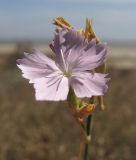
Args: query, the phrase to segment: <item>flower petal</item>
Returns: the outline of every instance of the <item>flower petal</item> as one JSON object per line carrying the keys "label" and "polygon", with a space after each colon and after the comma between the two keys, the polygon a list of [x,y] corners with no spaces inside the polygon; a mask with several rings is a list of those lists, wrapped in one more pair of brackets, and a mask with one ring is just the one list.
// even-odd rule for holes
{"label": "flower petal", "polygon": [[59,57],[60,52],[60,48],[61,49],[65,50],[65,46],[63,45],[61,45],[65,42],[66,38],[65,40],[64,35],[69,31],[65,29],[59,32],[60,33],[55,33],[53,44],[56,56]]}
{"label": "flower petal", "polygon": [[107,90],[108,87],[107,87],[106,83],[108,79],[106,77],[105,79],[106,75],[106,74],[95,73],[83,72],[75,72],[72,77],[70,81],[70,84],[74,91],[77,97],[83,98],[86,97],[99,96],[104,95],[104,94]]}
{"label": "flower petal", "polygon": [[36,91],[35,95],[37,100],[46,100],[53,101],[66,100],[67,98],[68,93],[69,89],[69,85],[68,80],[66,77],[61,75],[61,76],[52,77],[36,79],[34,83],[35,93]]}
{"label": "flower petal", "polygon": [[76,49],[78,47],[82,48],[86,43],[87,45],[87,42],[83,36],[78,33],[77,32],[76,30],[72,29],[67,32],[66,33],[64,36],[65,40],[63,44],[65,47],[66,45],[66,53],[69,49],[74,48]]}
{"label": "flower petal", "polygon": [[[74,30],[73,29],[69,30],[64,29],[64,30],[60,32],[55,35],[54,44],[54,46],[56,54],[56,62],[60,68],[64,70],[64,62],[72,69],[75,71],[91,70],[92,69],[96,68],[104,63],[104,60],[107,54],[107,46],[103,43],[96,44],[96,40],[95,39],[91,40],[93,41],[87,42],[82,35],[80,35]],[[63,52],[63,57],[62,55]]]}
{"label": "flower petal", "polygon": [[63,29],[63,30],[55,34],[53,46],[54,46],[55,53],[58,61],[61,53],[61,49],[65,55],[71,48],[76,48],[78,47],[83,48],[83,46],[86,47],[82,44],[87,44],[83,36],[79,35],[76,30],[72,29],[71,30]]}
{"label": "flower petal", "polygon": [[86,51],[84,50],[85,51],[78,49],[80,50],[72,50],[68,57],[67,58],[67,63],[68,61],[69,65],[71,65],[73,70],[76,71],[81,71],[90,70],[95,68],[103,64],[104,62],[104,60],[107,54],[107,48],[104,44],[102,48],[101,46],[101,49],[99,49],[99,45],[95,45],[97,46],[93,46]]}
{"label": "flower petal", "polygon": [[32,54],[26,53],[25,52],[25,57],[21,59],[18,59],[17,62],[17,66],[22,70],[23,76],[24,77],[30,80],[30,82],[33,82],[33,80],[39,78],[44,77],[48,75],[53,73],[54,72],[61,72],[58,68],[53,60],[49,58],[45,55],[40,52],[41,51],[34,50]]}

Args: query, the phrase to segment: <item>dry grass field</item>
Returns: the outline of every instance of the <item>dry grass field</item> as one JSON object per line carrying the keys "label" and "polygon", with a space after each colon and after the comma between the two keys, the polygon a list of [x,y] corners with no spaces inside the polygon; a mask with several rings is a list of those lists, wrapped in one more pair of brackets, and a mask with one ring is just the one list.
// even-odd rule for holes
{"label": "dry grass field", "polygon": [[[70,113],[68,109],[67,103],[63,102],[54,103],[52,102],[37,102],[34,98],[34,90],[27,80],[23,79],[20,72],[17,68],[15,62],[16,58],[20,56],[17,52],[16,54],[7,55],[1,54],[0,59],[0,160],[74,160],[78,160],[79,146],[82,140],[81,136],[81,132],[79,127]],[[111,77],[111,81],[109,83],[109,90],[105,97],[106,110],[103,112],[96,112],[94,115],[94,119],[93,138],[90,147],[90,160],[136,160],[136,154],[136,113],[136,66],[135,62],[136,58],[134,60],[136,49],[132,48],[113,47],[109,56],[108,67],[109,76]],[[131,56],[130,53],[134,53]]]}

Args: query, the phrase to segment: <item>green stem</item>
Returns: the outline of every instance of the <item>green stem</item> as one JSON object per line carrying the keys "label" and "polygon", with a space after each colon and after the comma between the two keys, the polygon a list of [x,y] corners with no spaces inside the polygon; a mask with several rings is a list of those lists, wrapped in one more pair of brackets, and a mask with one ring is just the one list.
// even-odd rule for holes
{"label": "green stem", "polygon": [[[92,122],[92,115],[89,115],[87,119],[86,126],[86,132],[87,140],[89,138],[90,140],[91,136]],[[87,142],[85,145],[84,156],[84,160],[88,160],[89,157],[88,156],[89,143]]]}

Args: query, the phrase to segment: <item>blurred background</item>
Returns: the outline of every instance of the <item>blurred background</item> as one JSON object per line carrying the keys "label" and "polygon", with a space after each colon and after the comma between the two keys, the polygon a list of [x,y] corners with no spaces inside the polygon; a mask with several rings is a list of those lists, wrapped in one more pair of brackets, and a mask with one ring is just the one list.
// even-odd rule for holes
{"label": "blurred background", "polygon": [[58,16],[62,16],[71,22],[77,28],[83,28],[84,26],[86,17],[92,19],[93,25],[97,34],[102,41],[106,41],[109,47],[108,66],[107,71],[111,80],[109,83],[109,90],[105,97],[106,110],[103,112],[95,112],[94,119],[93,138],[90,150],[90,157],[94,160],[136,160],[136,154],[135,150],[136,146],[136,100],[136,44],[136,0],[116,0],[112,1],[106,0],[41,0],[25,0],[21,1],[15,0],[0,0],[0,160],[78,160],[79,146],[82,140],[80,128],[76,123],[74,119],[68,110],[67,104],[63,102],[54,103],[50,102],[36,102],[34,96],[34,89],[26,80],[21,77],[21,73],[16,66],[16,59],[23,56],[24,51],[30,52],[32,48],[37,48],[47,54],[50,54],[48,43],[50,43],[54,33],[53,18]]}

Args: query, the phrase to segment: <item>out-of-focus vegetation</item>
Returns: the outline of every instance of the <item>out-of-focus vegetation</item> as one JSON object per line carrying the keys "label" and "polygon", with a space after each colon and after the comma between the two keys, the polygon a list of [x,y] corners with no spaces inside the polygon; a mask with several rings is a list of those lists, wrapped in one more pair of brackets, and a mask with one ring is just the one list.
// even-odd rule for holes
{"label": "out-of-focus vegetation", "polygon": [[[78,156],[80,148],[80,144],[82,140],[80,128],[70,113],[68,109],[67,103],[63,102],[54,103],[52,102],[36,102],[34,96],[34,89],[26,80],[21,77],[21,72],[16,68],[15,60],[20,56],[18,53],[7,57],[0,67],[0,160],[74,160],[78,160]],[[109,66],[109,75],[112,79],[109,83],[109,90],[105,97],[106,109],[103,113],[97,111],[94,115],[94,119],[93,138],[90,147],[90,156],[92,160],[136,160],[136,154],[135,150],[136,146],[136,109],[135,105],[136,93],[136,73],[135,69],[117,69]]]}

